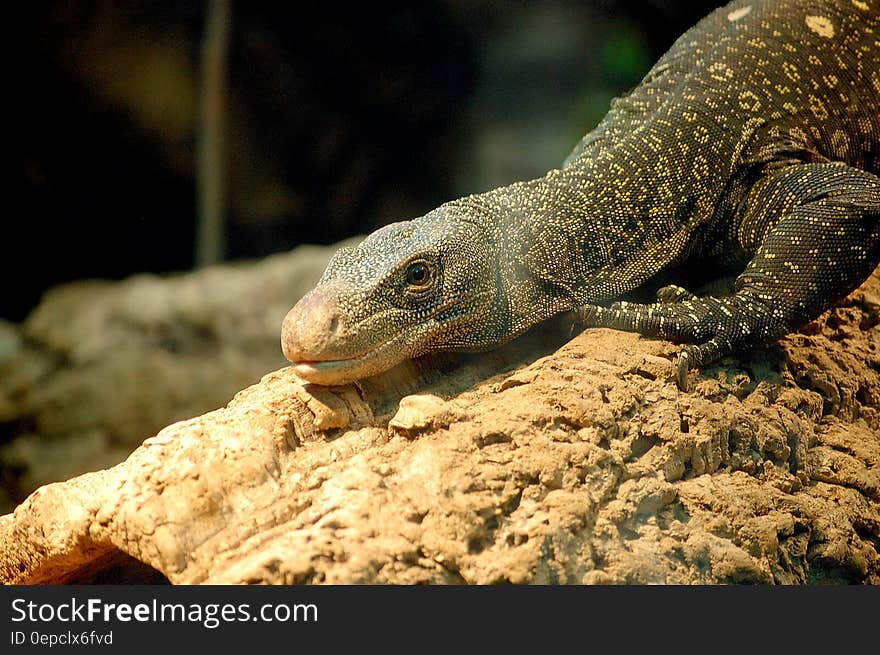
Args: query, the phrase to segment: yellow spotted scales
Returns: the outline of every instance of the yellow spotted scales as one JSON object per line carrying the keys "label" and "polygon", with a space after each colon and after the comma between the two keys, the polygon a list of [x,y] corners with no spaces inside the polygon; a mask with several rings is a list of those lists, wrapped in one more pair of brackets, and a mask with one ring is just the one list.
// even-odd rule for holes
{"label": "yellow spotted scales", "polygon": [[[866,279],[880,260],[880,6],[880,0],[740,0],[715,11],[678,39],[631,93],[614,101],[605,119],[580,142],[562,166],[541,177],[450,202],[419,218],[385,226],[356,247],[338,251],[317,286],[290,311],[282,326],[282,348],[302,379],[321,384],[339,384],[382,371],[406,359],[439,350],[479,350],[495,347],[555,314],[574,310],[586,325],[617,328],[684,342],[677,367],[681,386],[690,368],[703,366],[726,354],[772,341],[810,320]],[[710,270],[723,264],[740,272],[729,295],[699,297],[676,286],[661,287],[655,304],[612,301],[679,269]]]}

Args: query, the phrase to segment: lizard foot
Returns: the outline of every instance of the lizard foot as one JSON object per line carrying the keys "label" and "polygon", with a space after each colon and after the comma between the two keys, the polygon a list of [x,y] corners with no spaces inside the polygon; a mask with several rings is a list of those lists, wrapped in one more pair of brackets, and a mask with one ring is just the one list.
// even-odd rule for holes
{"label": "lizard foot", "polygon": [[784,333],[786,327],[773,314],[773,308],[761,297],[747,292],[722,298],[699,297],[676,303],[662,303],[643,305],[623,301],[615,303],[609,308],[598,306],[584,306],[579,313],[583,322],[590,326],[616,328],[685,343],[675,363],[675,381],[680,390],[687,391],[689,370],[702,368],[728,354],[757,343],[765,342]]}

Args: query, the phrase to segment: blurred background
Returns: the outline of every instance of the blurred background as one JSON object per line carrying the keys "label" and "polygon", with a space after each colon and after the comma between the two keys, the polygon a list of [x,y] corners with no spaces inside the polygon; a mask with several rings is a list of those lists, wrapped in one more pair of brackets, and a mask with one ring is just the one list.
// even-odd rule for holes
{"label": "blurred background", "polygon": [[328,244],[424,213],[449,199],[540,175],[561,162],[582,136],[602,118],[612,98],[632,88],[676,38],[721,2],[666,0],[491,2],[484,0],[431,0],[381,3],[125,0],[10,1],[4,14],[7,81],[6,191],[0,274],[0,513],[10,510],[39,485],[116,463],[163,426],[226,404],[235,392],[284,364],[278,343],[280,324],[287,309],[314,283],[333,250],[301,244]]}
{"label": "blurred background", "polygon": [[[256,258],[304,243],[326,243],[424,213],[445,200],[540,174],[560,163],[580,137],[601,119],[611,98],[633,86],[676,37],[721,2],[642,0],[503,2],[476,0],[429,0],[393,3],[328,2],[231,2],[228,36],[226,115],[227,202],[224,259]],[[19,322],[52,284],[86,277],[121,278],[136,272],[184,271],[193,267],[196,248],[200,60],[209,3],[164,0],[14,0],[6,5],[9,132],[6,141],[8,211],[4,228],[0,317]]]}

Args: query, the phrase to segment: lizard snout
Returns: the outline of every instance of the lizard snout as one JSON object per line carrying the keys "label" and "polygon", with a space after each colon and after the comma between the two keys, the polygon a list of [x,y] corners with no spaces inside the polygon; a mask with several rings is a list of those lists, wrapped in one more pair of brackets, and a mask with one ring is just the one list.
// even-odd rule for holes
{"label": "lizard snout", "polygon": [[335,305],[319,287],[311,291],[292,307],[283,321],[281,333],[281,345],[284,356],[290,361],[295,363],[330,359],[326,353],[330,341],[337,331],[339,320],[339,312]]}

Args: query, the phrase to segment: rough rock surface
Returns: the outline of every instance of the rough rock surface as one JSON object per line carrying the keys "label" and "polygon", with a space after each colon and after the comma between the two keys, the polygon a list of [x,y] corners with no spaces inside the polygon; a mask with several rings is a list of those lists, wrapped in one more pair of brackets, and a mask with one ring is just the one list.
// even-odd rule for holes
{"label": "rough rock surface", "polygon": [[288,368],[276,371],[236,395],[227,407],[166,427],[117,466],[40,488],[0,522],[0,581],[32,583],[166,579],[176,583],[496,583],[757,583],[880,582],[880,270],[865,285],[809,326],[771,347],[692,375],[692,390],[680,393],[672,380],[672,344],[606,330],[588,330],[565,344],[564,325],[548,325],[491,354],[412,362],[358,385],[325,389],[300,385]]}
{"label": "rough rock surface", "polygon": [[264,374],[285,364],[279,348],[279,327],[288,308],[314,285],[335,248],[306,246],[250,264],[209,268],[199,272],[169,277],[139,275],[120,282],[98,281],[77,282],[52,289],[21,326],[0,322],[0,512],[8,512],[38,486],[120,462],[145,439],[169,423],[220,407],[238,390],[259,380]]}

